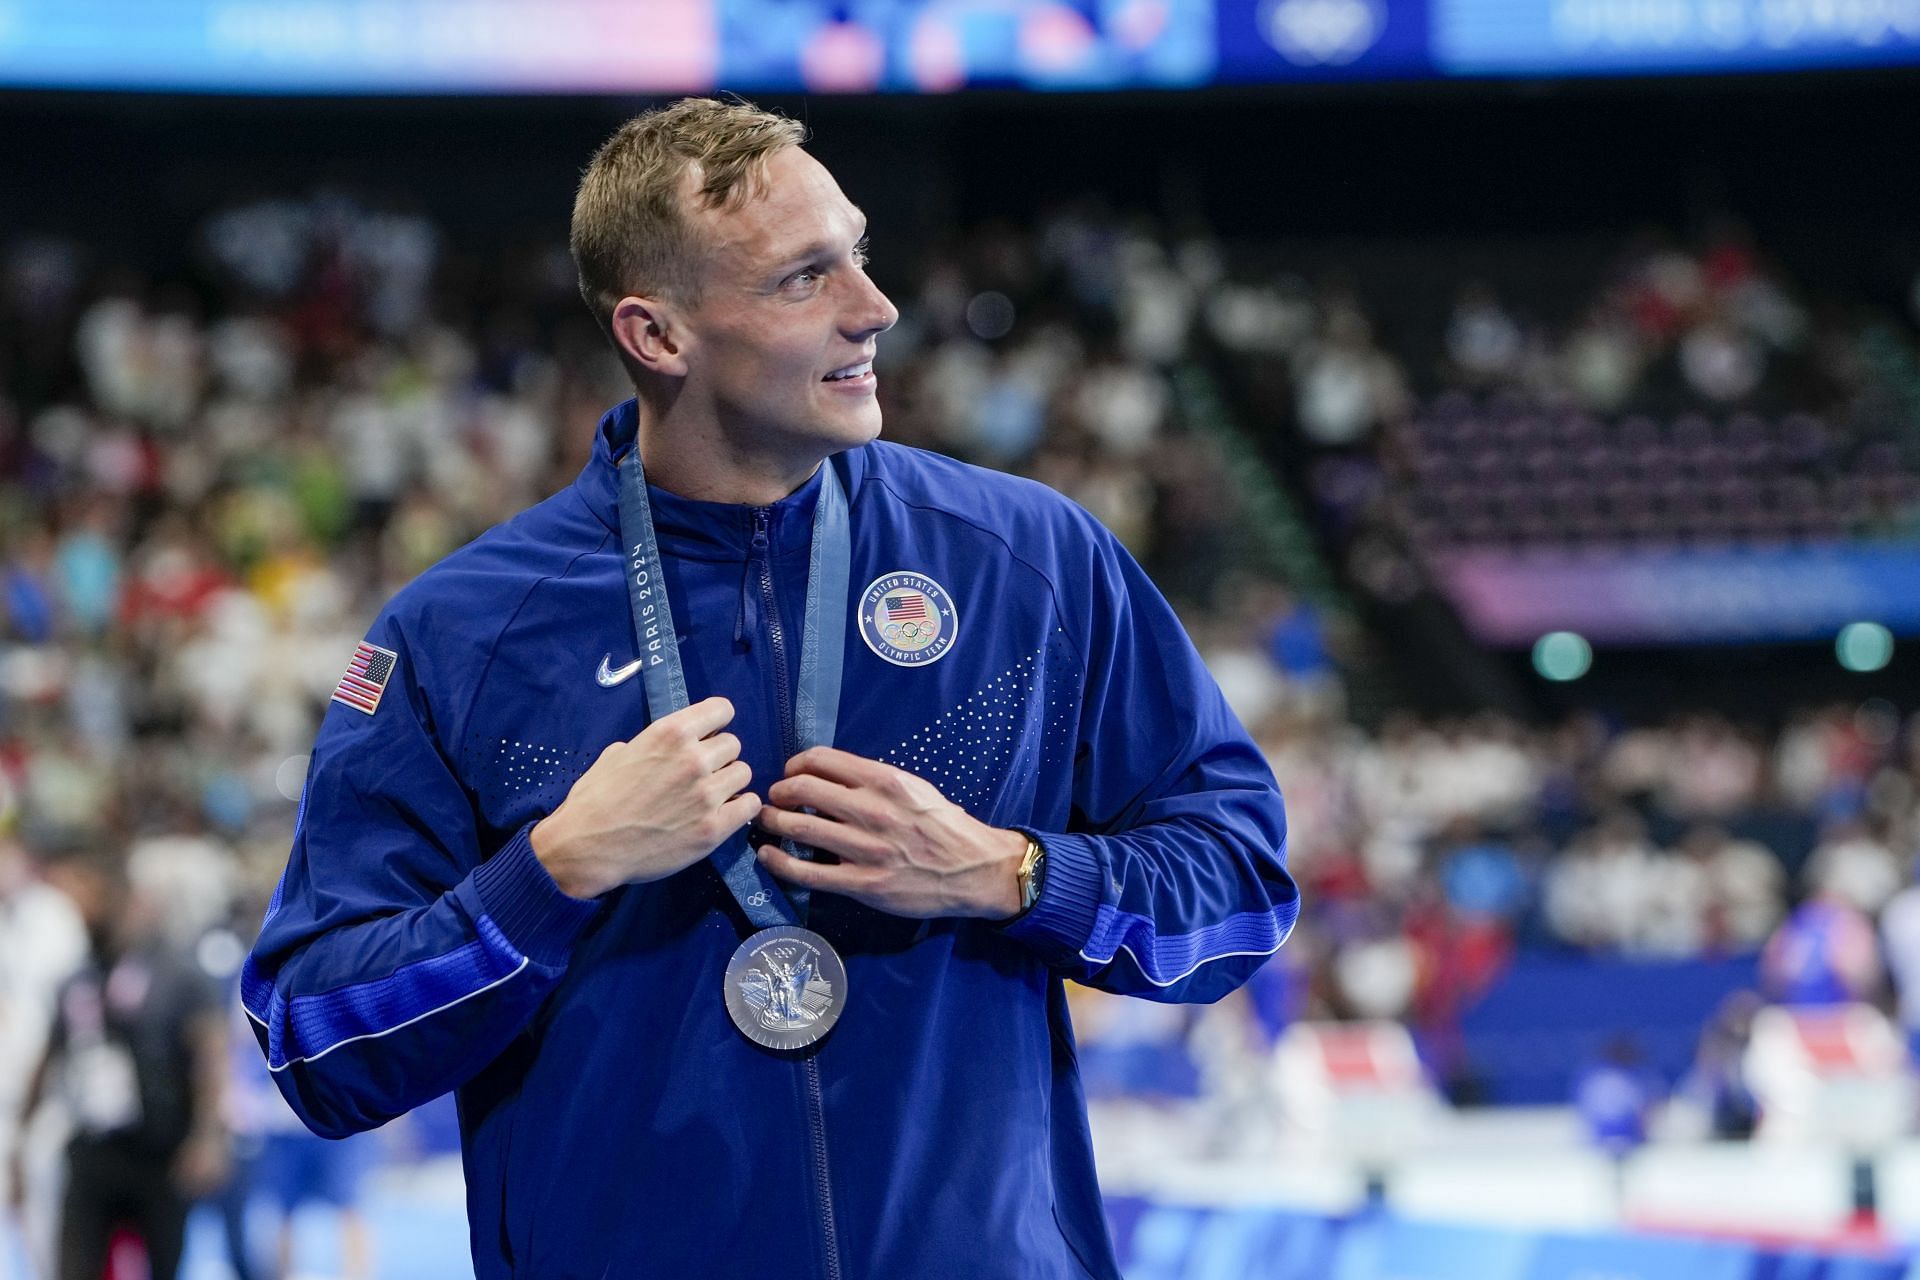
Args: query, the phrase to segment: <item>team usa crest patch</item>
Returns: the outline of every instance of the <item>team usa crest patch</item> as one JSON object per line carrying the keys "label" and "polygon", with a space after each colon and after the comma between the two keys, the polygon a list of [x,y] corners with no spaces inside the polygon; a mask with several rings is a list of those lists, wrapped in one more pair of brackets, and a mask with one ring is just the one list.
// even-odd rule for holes
{"label": "team usa crest patch", "polygon": [[332,695],[332,701],[341,703],[369,715],[374,714],[397,663],[397,652],[364,642],[358,644],[345,672]]}
{"label": "team usa crest patch", "polygon": [[862,594],[857,618],[862,639],[878,657],[902,667],[924,666],[946,655],[957,637],[958,619],[956,607],[946,590],[925,574],[901,569],[878,577]]}

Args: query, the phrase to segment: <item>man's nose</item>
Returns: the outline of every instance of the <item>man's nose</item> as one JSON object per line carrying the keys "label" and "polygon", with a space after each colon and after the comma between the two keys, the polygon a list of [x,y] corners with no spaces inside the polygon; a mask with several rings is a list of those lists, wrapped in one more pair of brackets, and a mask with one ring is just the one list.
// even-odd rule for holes
{"label": "man's nose", "polygon": [[860,272],[855,278],[862,293],[851,310],[849,319],[850,337],[860,340],[892,328],[899,319],[898,309],[870,279]]}

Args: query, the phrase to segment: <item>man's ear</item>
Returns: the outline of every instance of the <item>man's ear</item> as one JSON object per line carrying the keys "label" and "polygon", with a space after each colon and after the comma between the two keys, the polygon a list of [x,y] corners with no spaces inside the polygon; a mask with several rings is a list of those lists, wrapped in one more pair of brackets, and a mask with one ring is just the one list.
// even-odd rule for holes
{"label": "man's ear", "polygon": [[629,296],[619,300],[612,313],[610,326],[615,340],[629,361],[639,368],[668,377],[682,377],[688,371],[681,346],[685,336],[674,307],[661,299]]}

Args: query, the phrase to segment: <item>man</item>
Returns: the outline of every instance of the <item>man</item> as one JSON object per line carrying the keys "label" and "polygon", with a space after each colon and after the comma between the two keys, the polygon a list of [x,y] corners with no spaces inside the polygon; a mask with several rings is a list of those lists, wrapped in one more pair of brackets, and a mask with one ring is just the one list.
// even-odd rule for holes
{"label": "man", "polygon": [[630,121],[596,154],[577,195],[572,238],[584,292],[632,376],[638,397],[608,413],[578,482],[437,565],[393,600],[350,666],[316,744],[289,867],[254,954],[245,999],[280,1086],[309,1125],[332,1135],[373,1126],[447,1089],[459,1090],[475,1272],[478,1277],[1110,1277],[1117,1274],[1102,1217],[1061,978],[1177,1001],[1217,999],[1280,946],[1297,912],[1278,791],[1160,597],[1104,529],[1044,488],[881,443],[872,356],[898,313],[864,273],[864,217],[801,146],[800,126],[744,105],[692,99]]}
{"label": "man", "polygon": [[92,945],[88,960],[60,991],[52,1036],[30,1086],[23,1116],[30,1116],[50,1083],[58,1081],[73,1123],[58,1243],[60,1280],[99,1280],[116,1226],[130,1226],[142,1241],[153,1280],[173,1280],[181,1263],[188,1210],[195,1199],[219,1187],[228,1172],[228,1139],[220,1121],[226,1033],[214,981],[168,945],[158,896],[149,885],[130,892],[124,867],[115,856],[90,851],[65,856],[49,868],[48,876],[76,902]]}
{"label": "man", "polygon": [[[233,1140],[234,1174],[219,1202],[228,1263],[236,1280],[265,1276],[288,1280],[295,1275],[296,1216],[315,1205],[326,1207],[337,1226],[340,1280],[370,1280],[375,1274],[374,1232],[362,1205],[362,1177],[376,1141],[364,1136],[333,1142],[311,1133],[282,1099],[252,1037],[252,1024],[235,1000],[231,1008],[226,1115]],[[249,1211],[263,1197],[277,1210],[273,1265],[261,1267],[249,1239]]]}
{"label": "man", "polygon": [[1920,1055],[1920,859],[1916,859],[1909,872],[1914,881],[1892,896],[1881,912],[1879,930],[1885,966],[1891,979],[1896,1000],[1896,1015],[1912,1054]]}
{"label": "man", "polygon": [[[20,1204],[24,1242],[33,1255],[46,1255],[39,1270],[50,1270],[53,1205],[40,1195],[29,1195],[29,1184],[15,1170],[37,1175],[47,1173],[54,1150],[16,1122],[28,1109],[23,1105],[53,1025],[59,991],[87,957],[88,939],[82,918],[69,897],[45,881],[39,862],[13,830],[18,811],[0,817],[0,1150],[15,1157],[0,1163],[0,1204]],[[0,1219],[0,1274],[7,1274],[9,1223]],[[30,1181],[51,1185],[52,1177],[37,1177]]]}

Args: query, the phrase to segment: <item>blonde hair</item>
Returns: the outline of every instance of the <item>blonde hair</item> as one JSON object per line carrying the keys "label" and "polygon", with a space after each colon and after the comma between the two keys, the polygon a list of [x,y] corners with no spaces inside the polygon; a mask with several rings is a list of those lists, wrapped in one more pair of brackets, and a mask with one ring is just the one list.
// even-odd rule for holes
{"label": "blonde hair", "polygon": [[583,298],[610,337],[613,308],[629,295],[665,297],[689,306],[698,302],[700,248],[679,193],[690,166],[699,166],[698,200],[703,208],[732,207],[760,188],[768,156],[807,140],[802,123],[759,109],[742,99],[686,98],[628,120],[599,148],[584,173],[574,203],[570,241]]}

